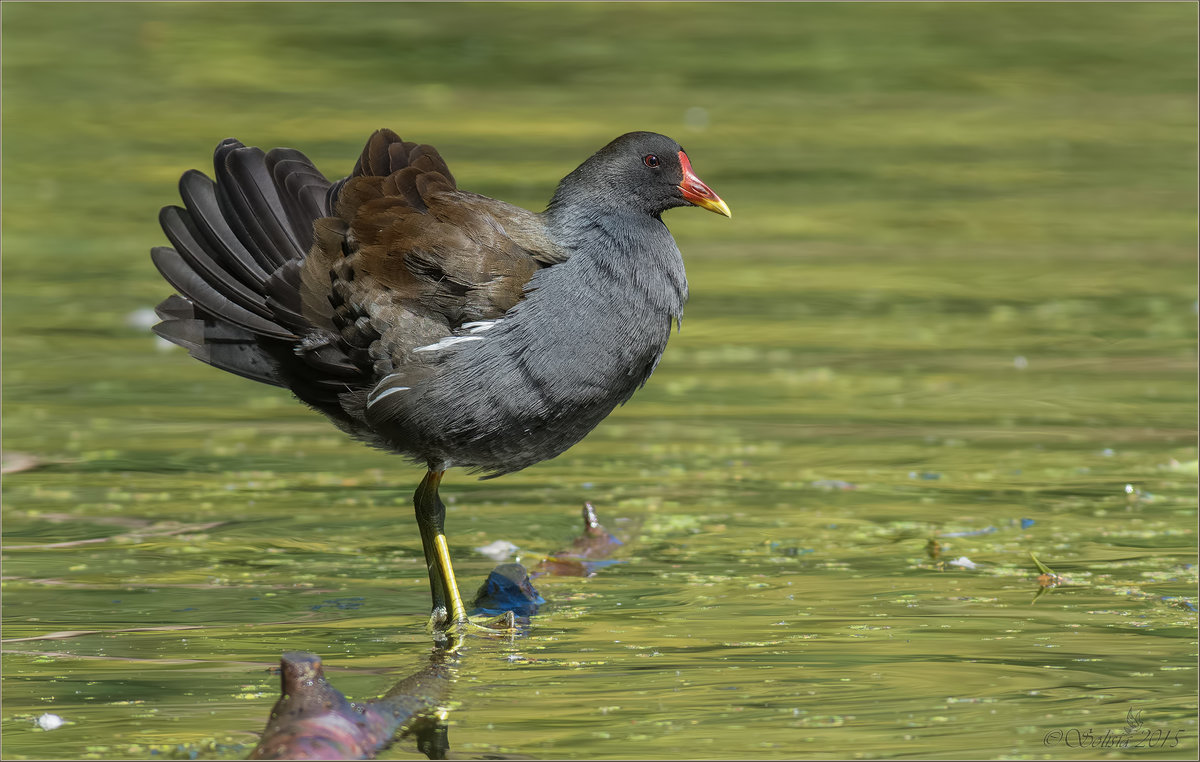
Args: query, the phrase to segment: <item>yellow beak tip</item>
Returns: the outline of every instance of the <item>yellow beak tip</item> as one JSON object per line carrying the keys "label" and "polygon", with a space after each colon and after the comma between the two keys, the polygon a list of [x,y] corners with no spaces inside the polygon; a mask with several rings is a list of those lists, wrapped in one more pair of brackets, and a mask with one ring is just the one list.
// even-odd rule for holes
{"label": "yellow beak tip", "polygon": [[732,217],[731,211],[726,203],[722,200],[718,198],[707,198],[699,201],[691,202],[695,205],[715,213],[720,214],[728,218]]}

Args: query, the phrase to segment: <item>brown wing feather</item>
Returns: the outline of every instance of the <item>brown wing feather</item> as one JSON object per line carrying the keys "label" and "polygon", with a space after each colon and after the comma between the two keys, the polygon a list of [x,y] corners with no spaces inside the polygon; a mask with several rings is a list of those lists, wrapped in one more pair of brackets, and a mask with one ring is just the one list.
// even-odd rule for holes
{"label": "brown wing feather", "polygon": [[369,139],[351,176],[338,189],[333,216],[318,220],[314,228],[314,244],[300,272],[302,308],[314,325],[330,327],[347,354],[368,366],[377,379],[415,361],[412,350],[442,340],[464,323],[498,318],[522,300],[526,284],[539,267],[566,259],[534,213],[492,199],[458,190],[446,163],[434,147],[406,142],[389,130],[379,130]]}

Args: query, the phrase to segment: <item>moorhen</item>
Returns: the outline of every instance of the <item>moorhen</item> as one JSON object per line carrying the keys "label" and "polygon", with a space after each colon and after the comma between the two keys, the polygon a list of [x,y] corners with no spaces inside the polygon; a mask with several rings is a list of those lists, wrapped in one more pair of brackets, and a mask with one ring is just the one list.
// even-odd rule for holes
{"label": "moorhen", "polygon": [[159,220],[173,247],[154,247],[152,261],[177,292],[159,305],[156,333],[211,366],[288,390],[351,436],[429,467],[413,498],[432,591],[434,628],[463,632],[468,618],[451,567],[438,488],[446,468],[462,467],[491,476],[513,472],[566,451],[644,384],[655,368],[688,296],[683,261],[661,213],[688,204],[730,216],[729,207],[694,174],[687,155],[672,138],[649,132],[629,132],[606,145],[561,181],[547,209],[540,214],[458,188],[445,162],[433,146],[406,142],[386,128],[371,135],[351,175],[331,184],[302,153],[292,149],[259,150],[228,138],[214,150],[215,182],[193,169],[179,181],[184,207],[165,206]]}

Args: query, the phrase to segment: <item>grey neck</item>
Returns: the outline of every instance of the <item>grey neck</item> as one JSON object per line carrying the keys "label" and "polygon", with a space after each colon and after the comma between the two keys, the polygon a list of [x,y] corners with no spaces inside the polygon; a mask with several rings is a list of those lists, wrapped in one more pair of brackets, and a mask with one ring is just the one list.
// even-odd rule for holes
{"label": "grey neck", "polygon": [[[543,214],[547,227],[558,244],[571,253],[573,276],[561,279],[563,287],[585,288],[606,294],[613,300],[614,309],[639,306],[643,309],[664,312],[674,319],[680,319],[688,296],[688,288],[682,256],[672,236],[660,217],[642,212],[604,208],[594,204],[564,203],[556,193],[555,200]],[[532,286],[541,287],[540,281],[560,280],[551,273],[556,267],[534,279]]]}

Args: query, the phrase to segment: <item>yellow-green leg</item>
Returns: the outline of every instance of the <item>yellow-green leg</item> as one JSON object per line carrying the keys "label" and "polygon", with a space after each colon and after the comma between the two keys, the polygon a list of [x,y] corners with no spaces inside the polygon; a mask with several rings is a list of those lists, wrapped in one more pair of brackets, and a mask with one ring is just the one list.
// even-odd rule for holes
{"label": "yellow-green leg", "polygon": [[444,530],[445,507],[437,493],[444,471],[429,469],[414,495],[414,505],[428,571],[432,600],[430,626],[436,631],[444,631],[449,637],[458,638],[471,629],[477,629],[490,634],[515,632],[515,622],[511,613],[487,626],[474,625],[470,622],[458,587]]}
{"label": "yellow-green leg", "polygon": [[453,569],[444,530],[445,507],[437,493],[444,471],[429,470],[414,495],[414,505],[428,571],[432,600],[431,622],[436,627],[448,628],[467,621],[466,610],[460,595]]}

